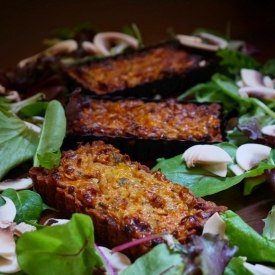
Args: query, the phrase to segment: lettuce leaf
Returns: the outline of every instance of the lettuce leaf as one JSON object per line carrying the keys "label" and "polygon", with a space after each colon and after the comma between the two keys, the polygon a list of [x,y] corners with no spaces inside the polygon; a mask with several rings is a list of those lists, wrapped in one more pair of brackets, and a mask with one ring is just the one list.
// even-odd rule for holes
{"label": "lettuce leaf", "polygon": [[102,266],[102,259],[98,254],[94,245],[94,233],[92,221],[89,216],[82,214],[74,214],[68,223],[51,227],[50,226],[36,231],[24,233],[17,241],[16,250],[18,263],[22,270],[29,275],[57,275],[62,274],[73,275],[77,274],[86,275],[92,274],[94,266],[98,267]]}
{"label": "lettuce leaf", "polygon": [[275,244],[259,234],[252,228],[241,219],[242,218],[232,211],[228,210],[223,214],[221,214],[221,218],[225,221],[226,225],[226,235],[231,246],[236,245],[239,249],[235,256],[243,256],[247,257],[247,261],[256,262],[266,262],[275,263],[275,257],[274,259],[275,249]]}
{"label": "lettuce leaf", "polygon": [[0,110],[0,125],[1,129],[0,134],[0,154],[3,161],[0,162],[0,180],[13,168],[27,161],[32,159],[35,153],[39,140],[38,134],[28,128],[20,119],[13,114],[4,110]]}

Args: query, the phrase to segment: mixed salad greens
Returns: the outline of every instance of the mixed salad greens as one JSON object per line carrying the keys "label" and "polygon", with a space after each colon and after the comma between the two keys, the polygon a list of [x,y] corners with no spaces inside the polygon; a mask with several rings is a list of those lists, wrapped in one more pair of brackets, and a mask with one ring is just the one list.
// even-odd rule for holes
{"label": "mixed salad greens", "polygon": [[[80,50],[69,60],[63,56],[47,56],[37,60],[35,64],[31,64],[13,71],[1,71],[0,76],[0,85],[7,90],[16,90],[25,100],[12,104],[7,97],[0,97],[0,150],[1,154],[0,171],[0,179],[4,179],[12,169],[27,161],[36,166],[41,165],[47,169],[58,166],[61,155],[60,149],[65,135],[66,119],[61,102],[52,99],[63,94],[65,89],[58,72],[59,62],[77,62],[81,59],[92,58],[84,55]],[[265,221],[265,225],[262,236],[244,222],[237,214],[229,210],[220,216],[226,225],[226,240],[216,235],[206,234],[196,236],[186,245],[177,244],[172,248],[165,244],[159,244],[120,273],[124,275],[133,274],[186,274],[224,274],[228,275],[241,274],[266,274],[250,270],[245,264],[246,260],[253,263],[275,264],[275,247],[274,240],[275,236],[274,209],[272,209]],[[29,190],[17,191],[9,187],[0,196],[0,208],[6,204],[6,198],[11,199],[16,206],[16,216],[12,222],[18,224],[22,222],[36,227],[37,231],[27,232],[15,239],[17,260],[21,270],[13,274],[43,275],[48,274],[91,274],[104,266],[106,274],[116,274],[94,241],[93,223],[88,216],[75,213],[67,223],[55,226],[46,226],[39,223],[42,211],[49,208],[35,191]],[[241,50],[228,47],[218,50],[216,54],[220,59],[219,71],[213,75],[211,81],[199,84],[180,95],[178,99],[194,98],[200,102],[222,102],[227,118],[227,142],[214,145],[226,151],[235,163],[236,149],[244,143],[259,143],[274,147],[275,139],[267,137],[260,132],[262,127],[275,124],[275,102],[273,98],[259,99],[255,97],[241,97],[238,92],[239,88],[236,83],[240,80],[240,70],[244,68],[256,70],[271,77],[275,77],[275,58],[262,65],[246,53],[243,46]],[[274,150],[272,149],[269,157],[261,161],[256,167],[237,176],[229,168],[225,178],[216,176],[199,166],[188,168],[181,155],[168,159],[159,159],[154,169],[161,169],[168,179],[188,187],[197,196],[201,197],[225,190],[244,181],[244,195],[250,195],[260,183],[267,181],[274,187],[275,177]],[[63,39],[91,40],[96,33],[89,25],[85,24],[80,27],[60,32],[59,41]],[[30,122],[34,116],[43,116],[44,120],[36,125],[42,128],[40,132],[36,132],[29,128],[23,120]],[[135,25],[126,31],[135,34],[142,46],[141,36]],[[45,95],[47,101],[41,101],[41,95]],[[47,40],[48,46],[55,40]],[[270,268],[269,274],[275,274]]]}

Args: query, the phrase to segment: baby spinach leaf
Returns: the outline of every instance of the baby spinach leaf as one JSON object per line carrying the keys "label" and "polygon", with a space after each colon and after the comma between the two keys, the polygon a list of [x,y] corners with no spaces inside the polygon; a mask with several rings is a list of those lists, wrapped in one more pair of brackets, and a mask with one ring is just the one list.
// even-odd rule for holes
{"label": "baby spinach leaf", "polygon": [[61,156],[61,152],[59,148],[53,148],[48,152],[47,152],[42,156],[38,154],[37,157],[40,163],[40,165],[47,169],[49,169],[53,167],[57,167],[59,164]]}
{"label": "baby spinach leaf", "polygon": [[35,153],[39,140],[38,134],[31,130],[17,117],[13,114],[9,112],[0,109],[0,125],[1,129],[0,134],[0,154],[3,161],[0,162],[0,180],[10,170],[15,167],[27,161],[32,159]]}
{"label": "baby spinach leaf", "polygon": [[131,265],[122,272],[121,275],[136,275],[145,274],[158,275],[163,274],[168,275],[179,274],[183,274],[184,265],[182,256],[180,251],[175,250],[170,250],[166,244],[160,244],[155,246],[152,250],[143,256],[137,259],[134,264]]}
{"label": "baby spinach leaf", "polygon": [[35,102],[37,103],[32,103],[20,109],[21,110],[17,113],[22,117],[41,116],[44,116],[48,105],[48,102]]}
{"label": "baby spinach leaf", "polygon": [[61,274],[72,275],[78,274],[85,275],[89,275],[93,273],[94,266],[98,267],[102,266],[102,260],[96,251],[94,244],[94,233],[92,221],[89,216],[82,214],[74,214],[68,223],[51,227],[49,226],[37,231],[29,232],[24,233],[19,239],[16,246],[16,250],[18,263],[22,270],[29,275],[49,275],[47,274],[57,275]]}
{"label": "baby spinach leaf", "polygon": [[[199,166],[188,168],[186,164],[181,155],[168,159],[162,159],[158,160],[158,164],[151,169],[154,170],[161,169],[162,172],[167,178],[175,183],[178,183],[190,189],[196,196],[201,197],[208,195],[217,193],[221,191],[229,188],[241,182],[244,178],[251,177],[255,177],[263,174],[265,169],[270,169],[274,168],[273,161],[269,161],[272,159],[273,153],[272,153],[269,159],[261,162],[256,168],[242,174],[238,176],[236,176],[228,169],[227,177],[223,178],[215,175],[205,170]],[[233,161],[235,158],[237,148],[235,145],[227,143],[214,144],[224,149],[231,157]]]}
{"label": "baby spinach leaf", "polygon": [[264,64],[260,70],[263,75],[269,75],[269,76],[274,78],[275,76],[275,58],[267,60],[265,64]]}
{"label": "baby spinach leaf", "polygon": [[11,188],[5,189],[2,194],[2,195],[7,197],[11,199],[15,205],[16,207],[16,212],[17,210],[16,216],[14,220],[17,224],[18,223],[28,220],[38,220],[43,209],[43,203],[42,199],[39,194],[30,190],[15,191],[14,189]]}
{"label": "baby spinach leaf", "polygon": [[[53,148],[60,148],[62,144],[63,140],[65,136],[66,126],[66,119],[65,115],[64,110],[60,102],[54,100],[49,103],[46,111],[45,118],[42,128],[40,140],[35,154],[34,161],[34,166],[38,166],[41,164],[38,158],[38,155],[43,156],[49,152],[52,152]],[[47,167],[52,167],[57,164],[56,157],[50,160],[55,160],[51,164],[47,156]]]}
{"label": "baby spinach leaf", "polygon": [[241,219],[237,214],[232,211],[228,210],[223,214],[221,214],[221,218],[225,221],[226,225],[226,235],[231,246],[234,245],[238,246],[239,249],[235,256],[246,256],[248,261],[257,262],[266,262],[275,263],[274,255],[275,253],[275,244],[259,234]]}

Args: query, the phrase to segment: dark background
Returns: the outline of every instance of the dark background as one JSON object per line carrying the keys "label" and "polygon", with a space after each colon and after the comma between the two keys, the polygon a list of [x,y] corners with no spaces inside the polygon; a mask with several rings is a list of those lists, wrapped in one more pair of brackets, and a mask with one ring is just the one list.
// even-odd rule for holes
{"label": "dark background", "polygon": [[112,0],[59,0],[55,1],[27,0],[0,0],[0,68],[14,66],[21,60],[38,52],[43,49],[42,40],[51,36],[52,30],[67,27],[73,27],[79,23],[90,22],[101,31],[121,31],[124,25],[134,23],[138,26],[142,34],[145,45],[157,42],[168,37],[167,28],[173,28],[176,33],[191,34],[194,29],[201,27],[219,31],[226,34],[230,28],[230,36],[234,39],[241,39],[253,44],[261,50],[261,54],[256,58],[262,62],[271,57],[275,57],[274,49],[275,13],[275,1],[263,0],[259,1],[235,0],[230,1],[212,0]]}

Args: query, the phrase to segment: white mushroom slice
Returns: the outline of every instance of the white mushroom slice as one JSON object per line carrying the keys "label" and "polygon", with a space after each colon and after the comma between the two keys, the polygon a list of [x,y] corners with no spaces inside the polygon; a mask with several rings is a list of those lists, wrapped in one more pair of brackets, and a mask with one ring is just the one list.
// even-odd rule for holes
{"label": "white mushroom slice", "polygon": [[16,246],[13,235],[13,232],[8,229],[6,229],[0,228],[0,256],[2,257],[10,260],[15,254],[15,248]]}
{"label": "white mushroom slice", "polygon": [[228,46],[228,42],[224,39],[215,35],[207,33],[201,32],[202,33],[198,33],[197,35],[206,40],[212,43],[213,44],[217,45],[220,48],[226,48]]}
{"label": "white mushroom slice", "polygon": [[217,212],[209,218],[205,224],[203,230],[202,234],[208,233],[213,234],[219,234],[221,238],[225,239],[226,238],[225,235],[226,225],[225,223],[218,213]]}
{"label": "white mushroom slice", "polygon": [[[33,184],[32,181],[32,180],[29,176],[28,178],[14,179],[10,179],[0,182],[0,191],[2,191],[8,188],[12,188],[16,190],[22,190],[31,188]],[[0,210],[1,212],[1,208],[0,206]]]}
{"label": "white mushroom slice", "polygon": [[37,61],[40,57],[49,55],[50,56],[61,54],[68,54],[72,52],[77,50],[78,45],[76,41],[72,39],[67,40],[61,41],[51,47],[35,55],[25,59],[19,62],[18,65],[19,67],[23,67],[27,65],[29,63]]}
{"label": "white mushroom slice", "polygon": [[264,86],[263,79],[263,75],[259,72],[255,70],[251,69],[241,69],[240,73],[241,75],[242,80],[246,86],[254,87],[255,86]]}
{"label": "white mushroom slice", "polygon": [[15,230],[14,229],[14,225],[15,227],[16,223],[10,221],[6,221],[0,220],[0,228],[5,229],[7,228],[11,231]]}
{"label": "white mushroom slice", "polygon": [[108,260],[114,271],[114,272],[119,273],[121,272],[128,267],[131,263],[130,259],[124,254],[119,252],[112,253],[110,252],[112,251],[105,247],[99,246],[100,251],[101,251]]}
{"label": "white mushroom slice", "polygon": [[245,86],[245,85],[242,80],[240,80],[236,82],[237,86],[240,87],[240,88]]}
{"label": "white mushroom slice", "polygon": [[189,38],[185,35],[176,35],[176,39],[183,45],[200,49],[211,51],[217,51],[219,48],[219,46],[215,45],[213,45],[202,43],[202,40],[193,40]]}
{"label": "white mushroom slice", "polygon": [[239,147],[236,152],[236,161],[239,166],[246,171],[250,170],[252,168],[257,166],[261,161],[266,159],[268,158],[270,154],[271,148],[267,146],[259,144],[254,144],[250,143],[252,144],[244,144]]}
{"label": "white mushroom slice", "polygon": [[26,222],[22,222],[20,223],[14,227],[14,235],[18,236],[18,237],[22,236],[23,233],[28,232],[35,231],[36,229],[36,227],[25,223]]}
{"label": "white mushroom slice", "polygon": [[36,125],[26,121],[23,121],[27,126],[30,130],[32,130],[37,133],[40,133],[41,132],[41,128]]}
{"label": "white mushroom slice", "polygon": [[266,135],[273,136],[275,136],[275,125],[270,125],[263,127],[261,130],[262,133]]}
{"label": "white mushroom slice", "polygon": [[6,203],[0,207],[0,220],[3,221],[13,221],[16,215],[16,209],[15,205],[12,200],[7,197],[3,196],[2,197]]}
{"label": "white mushroom slice", "polygon": [[196,145],[191,147],[185,151],[182,157],[186,160],[187,167],[190,167],[195,165],[196,164],[205,165],[223,163],[231,163],[233,162],[229,154],[224,150],[219,147],[212,145]]}
{"label": "white mushroom slice", "polygon": [[275,270],[272,268],[267,267],[259,264],[254,265],[247,262],[244,262],[243,264],[245,268],[249,270],[252,274],[257,275],[275,275]]}
{"label": "white mushroom slice", "polygon": [[95,46],[101,54],[106,55],[106,56],[110,55],[110,49],[112,44],[117,44],[115,45],[121,44],[123,43],[128,45],[132,48],[137,49],[138,47],[138,40],[132,36],[117,32],[102,32],[97,34],[96,34],[93,40]]}
{"label": "white mushroom slice", "polygon": [[218,164],[201,165],[202,168],[218,176],[222,177],[226,177],[227,171],[227,167],[226,163],[216,163]]}
{"label": "white mushroom slice", "polygon": [[81,45],[81,46],[85,52],[95,55],[95,54],[99,54],[100,53],[96,46],[91,42],[89,41],[83,41]]}
{"label": "white mushroom slice", "polygon": [[230,165],[229,167],[232,172],[237,176],[238,176],[244,173],[246,171],[237,164],[233,164],[235,165]]}
{"label": "white mushroom slice", "polygon": [[262,98],[275,98],[275,89],[268,88],[263,86],[257,86],[253,87],[243,87],[238,90],[239,95],[242,97],[246,98],[250,96]]}
{"label": "white mushroom slice", "polygon": [[19,266],[17,261],[17,257],[15,255],[12,260],[8,260],[4,258],[0,257],[0,272],[6,274],[14,273],[19,271],[21,270]]}
{"label": "white mushroom slice", "polygon": [[264,76],[263,79],[263,84],[267,87],[273,89],[274,89],[274,83],[272,79],[268,76]]}

